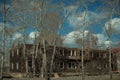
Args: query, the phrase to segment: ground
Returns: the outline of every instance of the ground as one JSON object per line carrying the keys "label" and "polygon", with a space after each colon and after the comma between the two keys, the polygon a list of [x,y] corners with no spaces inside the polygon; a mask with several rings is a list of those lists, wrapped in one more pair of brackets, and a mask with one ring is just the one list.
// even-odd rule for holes
{"label": "ground", "polygon": [[[97,76],[87,76],[86,75],[85,80],[120,80],[120,74],[115,74],[117,75],[113,75],[113,79],[109,79],[109,75],[105,75]],[[79,76],[69,76],[71,77],[65,77],[53,78],[50,80],[81,80],[81,77]],[[3,79],[6,80],[45,80],[41,78],[12,78],[10,79]]]}

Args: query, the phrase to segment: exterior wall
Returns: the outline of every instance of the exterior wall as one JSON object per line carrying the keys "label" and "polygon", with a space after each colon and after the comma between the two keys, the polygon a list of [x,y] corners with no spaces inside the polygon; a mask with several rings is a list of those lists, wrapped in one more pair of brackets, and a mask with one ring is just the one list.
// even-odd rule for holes
{"label": "exterior wall", "polygon": [[115,47],[117,48],[113,48],[112,51],[115,55],[116,57],[116,64],[117,72],[119,72],[120,74],[120,47]]}
{"label": "exterior wall", "polygon": [[24,73],[25,71],[25,59],[23,57],[22,50],[20,49],[16,49],[18,48],[11,50],[10,55],[10,71],[13,72],[20,72]]}
{"label": "exterior wall", "polygon": [[120,56],[118,56],[117,59],[117,66],[119,73],[120,71]]}
{"label": "exterior wall", "polygon": [[[73,48],[69,48],[57,47],[56,49],[55,60],[54,58],[53,72],[62,73],[81,73],[81,49]],[[106,50],[87,50],[87,48],[84,52],[84,59],[85,73],[103,73],[108,72],[109,67],[108,64],[108,51]],[[10,70],[11,72],[15,72],[26,73],[26,68],[25,64],[26,65],[25,61],[26,61],[24,56],[23,55],[23,46],[19,46],[19,48],[17,48],[11,49],[10,56]],[[30,74],[33,70],[32,69],[32,59],[33,49],[33,45],[26,45],[26,53],[28,61],[28,71]],[[36,58],[35,59],[35,67],[36,73],[40,73],[41,67],[42,62],[41,59],[42,56],[41,56],[43,52],[39,53],[38,53]],[[45,49],[47,49],[47,67],[49,68],[51,63],[50,62],[50,61],[52,57],[53,56],[51,56],[53,52],[52,53],[53,47],[51,46],[49,46]],[[114,70],[118,69],[116,67],[117,65],[116,60],[116,56],[113,56],[112,59],[113,70]],[[41,49],[39,46],[39,49],[43,50],[42,46]]]}

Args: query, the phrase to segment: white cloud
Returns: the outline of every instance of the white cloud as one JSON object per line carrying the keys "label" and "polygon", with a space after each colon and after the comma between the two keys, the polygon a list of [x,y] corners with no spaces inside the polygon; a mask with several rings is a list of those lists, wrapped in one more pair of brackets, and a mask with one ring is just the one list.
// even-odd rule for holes
{"label": "white cloud", "polygon": [[[82,33],[79,31],[73,31],[67,34],[67,35],[63,37],[63,44],[65,45],[74,47],[78,47],[78,44],[76,42],[77,39],[82,39]],[[109,46],[112,42],[113,41],[108,41],[106,36],[103,34],[93,34],[93,36],[98,38],[98,42],[97,40],[98,47],[99,46],[103,48],[109,47]],[[89,33],[88,29],[87,31],[86,29],[84,33],[85,37],[86,37]]]}
{"label": "white cloud", "polygon": [[105,41],[104,43],[106,47],[107,47],[111,46],[112,42],[113,41]]}
{"label": "white cloud", "polygon": [[[35,36],[38,37],[39,36],[39,32],[35,31],[33,33],[32,31],[29,35],[29,37],[27,37],[26,42],[26,43],[30,43],[30,44],[34,42]],[[23,42],[23,35],[20,33],[15,33],[13,34],[13,38],[14,42],[16,40],[18,41]],[[18,39],[19,40],[17,40],[17,39]]]}
{"label": "white cloud", "polygon": [[35,32],[31,32],[29,35],[29,37],[34,39],[34,38],[39,36],[39,32],[37,31],[33,31]]}
{"label": "white cloud", "polygon": [[[113,33],[120,33],[120,18],[115,18],[105,23],[105,26],[107,30],[110,30],[111,29]],[[111,24],[111,28],[110,29],[109,22]]]}
{"label": "white cloud", "polygon": [[84,20],[84,12],[79,15],[73,15],[68,18],[70,25],[71,25],[75,28],[77,28],[82,29]]}
{"label": "white cloud", "polygon": [[95,35],[98,39],[98,43],[97,44],[102,47],[106,47],[111,46],[109,45],[113,42],[112,41],[108,41],[106,36],[103,34],[94,34],[94,37]]}
{"label": "white cloud", "polygon": [[104,44],[104,41],[108,40],[107,39],[107,37],[103,34],[94,34],[94,37],[95,35],[98,39],[98,44]]}
{"label": "white cloud", "polygon": [[20,33],[14,33],[13,36],[13,40],[15,40],[22,37],[22,34]]}
{"label": "white cloud", "polygon": [[[82,33],[79,31],[73,31],[67,34],[67,35],[63,37],[64,41],[63,39],[63,44],[68,45],[77,45],[76,42],[77,39],[82,38]],[[88,36],[86,35],[90,32],[87,30],[84,31],[85,36]]]}
{"label": "white cloud", "polygon": [[75,39],[76,35],[75,37],[76,32],[71,32],[69,33],[65,36],[63,37],[64,39],[63,43],[66,44],[75,44]]}
{"label": "white cloud", "polygon": [[94,22],[94,20],[99,20],[97,19],[102,17],[97,16],[99,15],[95,13],[90,11],[86,12],[84,12],[86,11],[82,12],[79,14],[73,14],[73,15],[68,17],[69,24],[71,25],[76,29],[83,30],[84,22],[85,21],[89,24]]}

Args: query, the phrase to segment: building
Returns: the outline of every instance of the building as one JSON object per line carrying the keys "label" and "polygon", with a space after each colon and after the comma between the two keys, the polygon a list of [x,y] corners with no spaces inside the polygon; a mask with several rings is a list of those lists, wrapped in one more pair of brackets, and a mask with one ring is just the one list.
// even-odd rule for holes
{"label": "building", "polygon": [[117,70],[120,74],[120,48],[119,47],[117,48],[113,48],[112,51],[115,55],[116,53],[116,58],[117,66]]}
{"label": "building", "polygon": [[[38,45],[32,45],[28,44],[24,45],[22,44],[18,44],[18,45],[13,47],[10,51],[10,72],[13,73],[33,73],[34,69],[33,70],[33,65],[35,68],[35,72],[36,74],[40,74],[41,73],[42,59],[42,55],[44,51],[42,46]],[[56,47],[56,51],[54,60],[53,71],[55,73],[65,74],[68,73],[74,73],[78,74],[81,73],[81,49],[77,48],[72,48],[60,47]],[[108,50],[90,50],[86,49],[85,51],[84,49],[84,61],[85,73],[88,74],[97,74],[108,73],[109,67],[109,57]],[[46,46],[47,64],[47,68],[49,69],[53,51],[53,46]],[[116,57],[113,53],[112,55],[112,71],[116,71],[117,69]],[[25,54],[24,51],[24,49],[25,50]],[[25,49],[24,48],[25,45]]]}

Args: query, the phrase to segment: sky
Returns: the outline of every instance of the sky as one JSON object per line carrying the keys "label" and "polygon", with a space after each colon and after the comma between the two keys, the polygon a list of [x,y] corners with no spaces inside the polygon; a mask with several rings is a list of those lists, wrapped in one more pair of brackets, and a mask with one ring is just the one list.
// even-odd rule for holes
{"label": "sky", "polygon": [[[107,47],[108,47],[109,43],[112,43],[113,46],[119,44],[120,42],[120,15],[116,14],[116,12],[120,10],[120,1],[117,6],[115,5],[114,12],[112,17],[110,21],[110,17],[107,15],[109,15],[107,11],[108,10],[102,9],[106,7],[105,2],[101,2],[101,0],[84,0],[86,1],[85,4],[90,6],[86,9],[85,5],[82,3],[80,4],[76,2],[79,0],[52,0],[54,1],[50,4],[55,4],[59,5],[64,4],[65,6],[63,13],[65,13],[65,11],[70,12],[72,12],[72,14],[68,16],[64,23],[63,22],[62,27],[60,31],[61,38],[63,39],[63,45],[69,47],[77,47],[80,45],[76,44],[76,40],[79,38],[81,38],[81,34],[83,33],[79,32],[83,30],[84,17],[85,15],[85,19],[86,23],[88,23],[87,27],[85,28],[85,32],[84,32],[86,35],[90,33],[88,32],[92,32],[94,36],[98,38],[98,45],[103,45]],[[28,40],[29,43],[32,43],[35,37],[35,35],[36,33],[38,37],[39,36],[39,32],[34,29],[35,28],[28,27],[26,31],[27,35],[29,39]],[[110,28],[108,26],[110,22],[111,24],[111,29],[113,33],[111,39],[111,41],[108,40],[108,37],[105,32],[105,27],[108,31]],[[12,39],[13,41],[21,39],[22,35],[22,33],[20,32],[15,32],[14,34],[13,32]],[[2,29],[1,27],[3,22],[1,17],[0,19],[0,31],[2,31]],[[116,1],[114,0],[107,0],[108,2],[112,1]],[[75,37],[76,35],[80,35],[79,37]],[[3,0],[0,0],[0,4],[1,2]],[[10,3],[6,4],[9,5]],[[1,14],[0,13],[0,18],[1,16]],[[105,17],[108,16],[107,18]],[[114,4],[116,3],[112,3]],[[7,25],[9,25],[8,23]],[[111,9],[111,6],[110,7]],[[87,9],[87,12],[86,11]]]}

